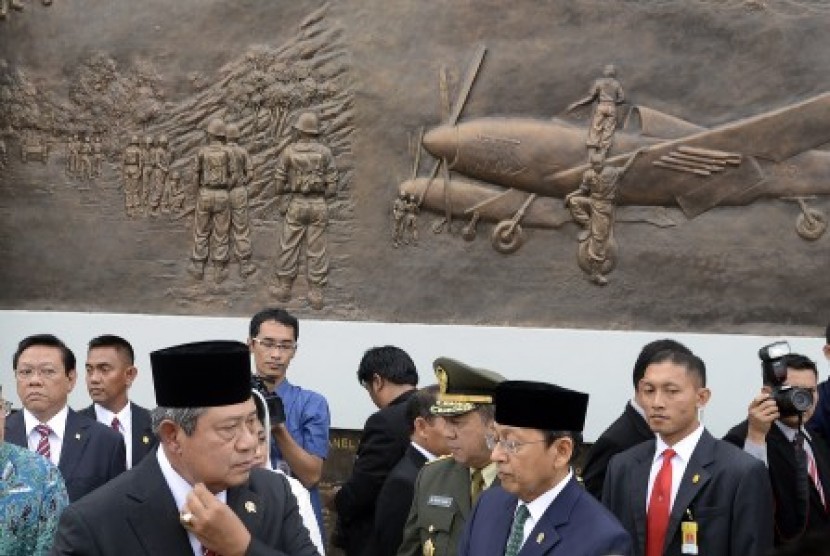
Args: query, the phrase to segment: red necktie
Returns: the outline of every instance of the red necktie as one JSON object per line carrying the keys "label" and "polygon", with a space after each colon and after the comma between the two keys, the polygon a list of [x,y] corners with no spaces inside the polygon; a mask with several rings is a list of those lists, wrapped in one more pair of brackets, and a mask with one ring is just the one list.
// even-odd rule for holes
{"label": "red necktie", "polygon": [[46,425],[40,424],[35,427],[35,431],[41,435],[36,450],[37,453],[43,456],[47,459],[51,460],[51,453],[49,441],[49,436],[52,430]]}
{"label": "red necktie", "polygon": [[111,423],[111,428],[117,432],[121,432],[120,426],[121,426],[120,422],[117,416],[114,416]]}
{"label": "red necktie", "polygon": [[651,496],[649,503],[647,517],[646,544],[646,556],[658,556],[662,555],[670,515],[672,486],[672,470],[671,459],[677,454],[673,449],[669,448],[662,453],[663,463],[655,478]]}

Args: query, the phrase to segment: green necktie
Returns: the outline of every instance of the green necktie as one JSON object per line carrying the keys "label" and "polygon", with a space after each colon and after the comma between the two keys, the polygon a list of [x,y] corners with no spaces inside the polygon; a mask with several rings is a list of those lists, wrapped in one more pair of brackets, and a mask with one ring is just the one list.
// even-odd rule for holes
{"label": "green necktie", "polygon": [[476,469],[472,471],[471,480],[471,500],[473,506],[477,500],[484,488],[484,478],[481,469]]}
{"label": "green necktie", "polygon": [[524,535],[524,525],[530,514],[525,504],[520,504],[515,514],[507,544],[505,551],[505,556],[516,556],[518,553],[521,547]]}

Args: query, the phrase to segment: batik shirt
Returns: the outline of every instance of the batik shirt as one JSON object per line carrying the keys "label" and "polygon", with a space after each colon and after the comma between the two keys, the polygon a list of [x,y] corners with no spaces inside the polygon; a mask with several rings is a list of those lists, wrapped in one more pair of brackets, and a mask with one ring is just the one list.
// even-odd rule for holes
{"label": "batik shirt", "polygon": [[45,556],[50,552],[61,512],[69,503],[65,485],[58,469],[43,457],[24,448],[0,441],[0,556]]}

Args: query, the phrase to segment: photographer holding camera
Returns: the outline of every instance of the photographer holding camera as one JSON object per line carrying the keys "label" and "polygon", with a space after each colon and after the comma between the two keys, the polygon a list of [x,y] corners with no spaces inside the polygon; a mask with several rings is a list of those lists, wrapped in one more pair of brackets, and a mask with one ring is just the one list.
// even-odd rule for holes
{"label": "photographer holding camera", "polygon": [[748,419],[730,430],[724,438],[767,464],[775,501],[775,545],[779,546],[798,540],[806,533],[830,526],[827,503],[830,498],[830,449],[825,438],[819,434],[807,432],[804,425],[814,412],[817,400],[817,371],[815,363],[805,356],[789,352],[789,345],[784,341],[764,347],[759,353],[763,368],[763,386],[760,393],[751,402],[748,409]]}

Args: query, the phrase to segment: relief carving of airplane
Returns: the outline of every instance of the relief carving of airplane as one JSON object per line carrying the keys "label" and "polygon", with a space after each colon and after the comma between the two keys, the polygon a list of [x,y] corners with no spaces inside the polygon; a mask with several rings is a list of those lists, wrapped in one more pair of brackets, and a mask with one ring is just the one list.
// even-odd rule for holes
{"label": "relief carving of airplane", "polygon": [[[779,198],[797,201],[801,209],[795,224],[798,235],[814,241],[825,233],[828,219],[822,212],[807,206],[806,200],[830,194],[830,151],[815,150],[830,141],[830,92],[781,108],[709,129],[640,105],[631,108],[616,133],[605,163],[622,167],[636,149],[645,149],[622,178],[616,202],[619,207],[677,207],[690,219],[719,206],[743,206],[765,198]],[[456,217],[467,221],[461,236],[470,241],[480,220],[496,222],[491,238],[494,249],[502,253],[514,252],[523,242],[522,225],[531,228],[557,228],[572,219],[560,200],[578,187],[586,168],[586,127],[558,118],[546,120],[528,118],[488,117],[457,123],[450,117],[450,123],[433,128],[423,136],[423,147],[445,165],[444,177],[425,177],[411,179],[400,184],[400,192],[414,196],[423,208],[439,214],[449,221]],[[627,219],[625,213],[618,215],[617,222],[639,221],[661,226],[675,225],[656,208],[651,216]],[[464,177],[450,179],[450,169]]]}

